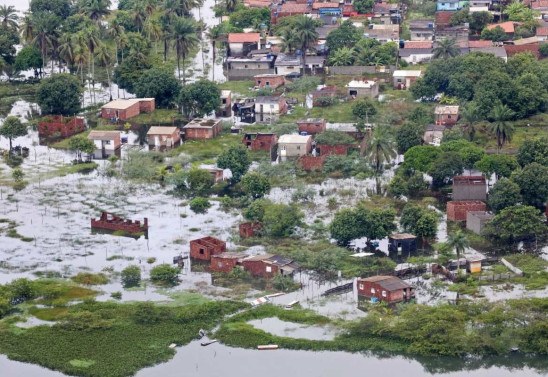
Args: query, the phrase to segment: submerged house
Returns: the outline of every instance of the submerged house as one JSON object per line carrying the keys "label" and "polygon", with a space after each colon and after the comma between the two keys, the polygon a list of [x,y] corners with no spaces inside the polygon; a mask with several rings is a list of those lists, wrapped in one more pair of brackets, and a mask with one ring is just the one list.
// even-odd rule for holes
{"label": "submerged house", "polygon": [[299,267],[293,260],[277,255],[264,254],[264,255],[253,256],[243,259],[241,263],[244,269],[256,277],[271,278],[277,275],[289,276],[299,269]]}
{"label": "submerged house", "polygon": [[406,282],[394,276],[388,276],[380,275],[366,278],[357,279],[358,296],[364,298],[374,301],[383,301],[392,304],[411,300],[415,295],[414,288]]}
{"label": "submerged house", "polygon": [[116,154],[118,157],[120,154],[121,139],[119,131],[100,131],[94,130],[89,133],[87,138],[93,142],[95,146],[95,150],[92,156],[95,159],[104,159]]}
{"label": "submerged house", "polygon": [[212,256],[226,252],[226,242],[213,237],[208,236],[199,239],[191,240],[190,243],[190,257],[196,259],[201,260],[210,261]]}
{"label": "submerged house", "polygon": [[176,127],[154,126],[149,129],[147,133],[147,143],[150,149],[161,150],[166,150],[171,149],[179,145],[181,140],[180,135],[179,129]]}

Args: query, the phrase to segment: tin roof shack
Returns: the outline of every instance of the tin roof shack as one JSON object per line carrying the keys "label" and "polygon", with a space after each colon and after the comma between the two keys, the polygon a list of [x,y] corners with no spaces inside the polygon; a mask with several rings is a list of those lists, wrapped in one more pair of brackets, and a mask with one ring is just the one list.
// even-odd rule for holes
{"label": "tin roof shack", "polygon": [[473,255],[475,256],[470,256],[466,258],[467,264],[467,270],[471,273],[480,273],[482,270],[482,262],[485,258],[483,256],[479,255]]}
{"label": "tin roof shack", "polygon": [[471,200],[469,201],[449,201],[447,204],[447,219],[450,221],[466,221],[467,213],[471,211],[486,211],[486,205],[483,201]]}
{"label": "tin roof shack", "polygon": [[242,260],[248,256],[247,254],[234,252],[225,252],[220,254],[215,255],[211,255],[210,268],[211,271],[228,273],[232,271],[236,266],[240,264]]}
{"label": "tin roof shack", "polygon": [[38,123],[38,130],[39,138],[44,138],[48,140],[55,140],[72,136],[85,130],[85,122],[83,117],[64,117],[60,115],[46,116]]}
{"label": "tin roof shack", "polygon": [[226,242],[213,237],[208,236],[199,239],[191,240],[190,243],[190,257],[196,259],[201,260],[210,261],[212,255],[217,255],[226,252]]}
{"label": "tin roof shack", "polygon": [[216,112],[216,116],[219,117],[231,117],[232,104],[231,91],[229,90],[221,90],[221,104],[219,108]]}
{"label": "tin roof shack", "polygon": [[308,134],[313,135],[324,132],[326,129],[326,123],[325,119],[317,118],[308,118],[306,119],[301,119],[296,122],[298,126],[299,133],[305,132]]}
{"label": "tin roof shack", "polygon": [[278,156],[281,161],[285,161],[288,159],[297,158],[301,156],[306,155],[310,153],[312,148],[312,135],[300,135],[292,134],[290,135],[283,135],[279,137],[278,144]]}
{"label": "tin roof shack", "polygon": [[318,107],[327,106],[327,104],[332,104],[336,97],[337,97],[338,91],[336,86],[325,86],[321,88],[314,91],[310,94],[312,101],[312,107]]}
{"label": "tin roof shack", "polygon": [[210,139],[214,138],[220,134],[222,130],[222,124],[220,119],[210,119],[196,118],[191,121],[183,127],[184,137],[188,140],[195,140]]}
{"label": "tin roof shack", "polygon": [[301,75],[301,60],[300,56],[293,55],[279,54],[274,64],[275,69],[275,73],[281,75],[285,76],[290,75]]}
{"label": "tin roof shack", "polygon": [[92,156],[95,159],[104,159],[114,155],[120,156],[121,137],[119,131],[98,131],[94,130],[89,133],[87,138],[93,142],[95,146],[95,150]]}
{"label": "tin roof shack", "polygon": [[246,123],[255,123],[256,118],[255,115],[255,98],[251,99],[246,99],[242,101],[238,101],[238,102],[234,104],[232,109],[234,112],[235,116],[240,117],[240,121]]}
{"label": "tin roof shack", "polygon": [[372,80],[351,80],[346,86],[348,95],[353,98],[361,97],[365,97],[374,98],[378,96],[379,92],[379,86],[377,82]]}
{"label": "tin roof shack", "polygon": [[423,139],[424,143],[436,146],[440,145],[443,138],[443,134],[446,129],[446,126],[442,125],[435,125],[432,124],[428,125],[425,132],[423,136]]}
{"label": "tin roof shack", "polygon": [[488,212],[482,211],[468,211],[466,217],[466,228],[479,235],[481,235],[484,230],[486,225],[493,219],[494,215]]}
{"label": "tin roof shack", "polygon": [[271,278],[277,275],[289,276],[299,269],[299,267],[293,260],[277,255],[264,254],[264,255],[253,256],[244,259],[241,263],[244,269],[256,277]]}
{"label": "tin roof shack", "polygon": [[[351,136],[357,140],[361,140],[363,138],[363,134],[356,127],[354,123],[327,123],[326,126],[326,130],[336,131],[343,132]],[[366,129],[368,127],[367,123],[366,125]]]}
{"label": "tin roof shack", "polygon": [[285,78],[283,75],[273,74],[263,74],[254,76],[255,83],[255,87],[271,89],[275,89],[285,84]]}
{"label": "tin roof shack", "polygon": [[430,19],[419,19],[415,20],[411,20],[409,23],[409,29],[412,41],[432,41],[434,38],[434,29],[435,21]]}
{"label": "tin roof shack", "polygon": [[240,238],[249,238],[255,236],[262,228],[262,227],[261,223],[257,222],[245,222],[247,223],[243,223],[239,224],[239,232]]}
{"label": "tin roof shack", "polygon": [[105,119],[126,120],[136,116],[143,112],[151,112],[155,110],[155,98],[136,98],[134,99],[117,99],[106,104],[101,107],[101,117]]}
{"label": "tin roof shack", "polygon": [[358,290],[358,296],[368,299],[382,301],[392,304],[411,300],[415,295],[413,287],[399,278],[392,276],[379,275],[366,278],[361,278],[357,280]]}
{"label": "tin roof shack", "polygon": [[255,108],[254,106],[256,122],[261,123],[269,123],[271,124],[277,121],[280,115],[287,113],[288,106],[286,101],[284,97],[280,96],[264,96],[260,97],[256,97],[255,102]]}
{"label": "tin roof shack", "polygon": [[439,105],[435,107],[435,123],[438,125],[445,125],[451,127],[456,124],[459,116],[459,106],[455,105]]}
{"label": "tin roof shack", "polygon": [[269,74],[275,73],[274,66],[274,62],[277,56],[270,54],[265,55],[261,55],[249,57],[229,57],[226,59],[227,67],[227,76],[229,80],[241,80],[252,79],[255,75],[262,74]]}
{"label": "tin roof shack", "polygon": [[142,234],[148,239],[148,219],[145,217],[142,225],[139,220],[133,221],[124,219],[108,212],[102,212],[99,219],[91,219],[91,228],[93,233],[97,231],[102,232],[113,233],[117,235],[139,238]]}
{"label": "tin roof shack", "polygon": [[181,140],[180,133],[179,129],[177,127],[161,126],[152,126],[147,133],[147,143],[150,150],[156,150],[163,151],[171,149],[179,145]]}
{"label": "tin roof shack", "polygon": [[409,254],[416,252],[417,248],[416,236],[408,233],[394,233],[389,236],[388,241],[389,242],[388,246],[388,250],[391,252],[397,253],[398,256],[400,256],[404,253]]}
{"label": "tin roof shack", "polygon": [[485,201],[487,197],[486,190],[487,192],[487,184],[484,176],[453,176],[452,195],[452,200],[458,201],[467,200],[474,200]]}
{"label": "tin roof shack", "polygon": [[256,50],[260,49],[260,33],[228,33],[228,39],[229,51],[228,56],[238,57],[247,56],[251,50]]}
{"label": "tin roof shack", "polygon": [[246,133],[243,138],[242,142],[245,146],[251,150],[256,151],[264,151],[271,152],[273,147],[277,144],[277,135],[273,133]]}
{"label": "tin roof shack", "polygon": [[405,90],[409,88],[418,78],[422,76],[422,71],[418,70],[397,70],[393,72],[393,83],[394,89]]}

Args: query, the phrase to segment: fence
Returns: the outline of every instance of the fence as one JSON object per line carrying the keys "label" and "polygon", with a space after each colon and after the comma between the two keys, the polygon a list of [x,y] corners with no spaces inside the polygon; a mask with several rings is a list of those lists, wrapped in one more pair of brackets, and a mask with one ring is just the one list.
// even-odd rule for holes
{"label": "fence", "polygon": [[368,66],[332,66],[327,68],[328,74],[341,75],[352,75],[357,76],[365,74],[391,74],[396,68],[392,66],[383,68],[382,67]]}
{"label": "fence", "polygon": [[227,78],[229,81],[240,80],[248,80],[252,79],[255,75],[270,74],[274,74],[276,70],[272,69],[229,69],[227,72]]}

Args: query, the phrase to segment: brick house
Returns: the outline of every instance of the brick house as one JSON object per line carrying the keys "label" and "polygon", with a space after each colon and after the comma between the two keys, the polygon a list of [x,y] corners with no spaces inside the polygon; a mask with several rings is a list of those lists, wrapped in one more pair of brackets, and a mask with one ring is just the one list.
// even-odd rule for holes
{"label": "brick house", "polygon": [[388,276],[380,275],[366,278],[357,279],[357,286],[358,296],[367,299],[374,299],[392,304],[411,300],[415,295],[413,287],[404,281],[394,276]]}
{"label": "brick house", "polygon": [[248,238],[253,237],[256,233],[262,229],[262,227],[261,223],[257,222],[245,222],[247,223],[243,223],[239,224],[239,232],[240,238]]}
{"label": "brick house", "polygon": [[210,265],[210,269],[211,271],[228,273],[232,271],[236,266],[240,264],[242,260],[248,256],[247,254],[234,252],[226,252],[211,256]]}
{"label": "brick house", "polygon": [[403,90],[408,89],[418,78],[422,76],[422,71],[418,70],[397,70],[393,72],[393,83],[394,89]]}
{"label": "brick house", "polygon": [[264,254],[264,255],[253,256],[243,259],[241,263],[244,269],[252,275],[256,277],[271,278],[277,275],[291,276],[300,267],[290,259],[277,255]]}
{"label": "brick house", "polygon": [[232,114],[232,99],[231,94],[232,94],[230,90],[221,90],[221,104],[219,108],[216,112],[216,116],[219,117],[230,117]]}
{"label": "brick house", "polygon": [[200,167],[198,168],[208,171],[211,175],[214,181],[214,183],[219,183],[223,181],[224,179],[224,170],[215,166],[209,165],[200,165]]}
{"label": "brick house", "polygon": [[222,130],[222,124],[220,119],[208,119],[196,118],[191,121],[183,127],[184,137],[188,140],[210,139],[214,138],[220,134]]}
{"label": "brick house", "polygon": [[277,144],[277,135],[273,133],[246,133],[243,138],[242,142],[245,146],[251,150],[256,151],[264,151],[271,152],[273,147]]}
{"label": "brick house", "polygon": [[317,156],[341,155],[348,155],[348,150],[354,146],[351,144],[322,144],[318,143],[313,150],[315,150]]}
{"label": "brick house", "polygon": [[117,99],[106,104],[101,107],[101,117],[105,119],[126,120],[142,113],[155,111],[155,98],[136,98],[134,99]]}
{"label": "brick house", "polygon": [[260,33],[228,33],[228,40],[229,52],[228,56],[246,56],[251,51],[260,49]]}
{"label": "brick house", "polygon": [[213,237],[208,236],[199,239],[191,240],[190,243],[190,257],[196,259],[201,260],[210,261],[212,255],[217,255],[226,252],[226,242]]}
{"label": "brick house", "polygon": [[325,86],[320,89],[314,91],[310,94],[312,101],[313,106],[316,107],[323,105],[321,103],[322,99],[327,98],[333,99],[333,100],[337,97],[338,93],[337,87],[335,86]]}
{"label": "brick house", "polygon": [[65,138],[72,136],[85,130],[85,122],[83,117],[64,117],[60,115],[44,117],[43,120],[38,123],[38,133],[40,138],[46,138],[50,139]]}
{"label": "brick house", "polygon": [[486,211],[486,205],[484,202],[476,200],[470,200],[468,201],[449,201],[447,204],[447,219],[451,221],[465,221],[467,217],[467,213],[471,211]]}
{"label": "brick house", "polygon": [[113,155],[121,156],[119,151],[121,144],[121,139],[119,131],[102,131],[92,130],[88,135],[87,139],[92,141],[95,146],[95,150],[92,156],[96,159],[102,159],[107,158]]}
{"label": "brick house", "polygon": [[458,201],[469,200],[474,200],[485,201],[487,198],[487,185],[486,180],[484,176],[453,176],[452,195],[452,200]]}
{"label": "brick house", "polygon": [[306,118],[308,119],[303,119],[296,121],[299,133],[304,132],[308,134],[313,135],[324,132],[326,129],[326,120],[319,118]]}
{"label": "brick house", "polygon": [[181,140],[179,128],[178,127],[152,126],[147,133],[147,142],[149,149],[154,150],[168,150],[173,148],[179,145]]}
{"label": "brick house", "polygon": [[285,84],[285,78],[283,75],[273,74],[263,74],[254,76],[255,83],[255,87],[262,88],[266,88],[275,89]]}
{"label": "brick house", "polygon": [[129,236],[134,235],[139,236],[143,234],[148,238],[148,219],[145,217],[142,224],[139,220],[134,221],[122,218],[107,212],[102,212],[100,218],[96,219],[91,218],[91,227],[92,231],[122,232]]}
{"label": "brick house", "polygon": [[325,162],[327,156],[317,156],[305,155],[300,157],[297,161],[299,166],[305,171],[322,171],[324,166]]}
{"label": "brick house", "polygon": [[269,123],[276,122],[280,115],[287,113],[288,106],[286,101],[284,97],[280,96],[259,96],[261,97],[256,97],[254,106],[256,122],[261,123]]}
{"label": "brick house", "polygon": [[440,105],[435,107],[435,125],[441,125],[452,126],[456,124],[459,116],[459,106],[453,105]]}

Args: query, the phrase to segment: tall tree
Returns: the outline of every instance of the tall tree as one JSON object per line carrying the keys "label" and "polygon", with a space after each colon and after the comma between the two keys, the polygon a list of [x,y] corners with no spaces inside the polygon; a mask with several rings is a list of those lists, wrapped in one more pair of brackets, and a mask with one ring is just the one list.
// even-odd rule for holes
{"label": "tall tree", "polygon": [[366,147],[366,156],[370,161],[375,170],[376,182],[376,191],[379,196],[381,192],[380,175],[383,169],[383,164],[390,161],[397,156],[395,145],[392,135],[389,132],[387,127],[376,127],[371,137],[367,140]]}
{"label": "tall tree", "polygon": [[108,0],[80,0],[79,5],[80,12],[88,17],[92,20],[98,23],[103,17],[111,13],[109,9],[112,1]]}
{"label": "tall tree", "polygon": [[12,140],[18,137],[27,135],[27,127],[22,123],[18,117],[13,116],[9,116],[5,118],[4,123],[0,127],[0,135],[8,139],[9,141],[9,147],[10,153],[12,149]]}
{"label": "tall tree", "polygon": [[295,27],[294,31],[299,48],[300,47],[302,54],[302,72],[305,76],[306,58],[306,54],[307,50],[315,44],[318,39],[318,34],[316,30],[316,25],[313,19],[303,15],[296,18]]}
{"label": "tall tree", "polygon": [[216,58],[216,50],[217,44],[221,39],[221,38],[227,34],[222,24],[220,24],[212,27],[208,30],[207,35],[211,43],[212,47],[212,54],[213,66],[211,70],[212,72],[212,81],[215,82],[215,69],[214,69]]}
{"label": "tall tree", "polygon": [[121,48],[120,43],[121,38],[125,31],[125,29],[123,25],[115,18],[113,19],[112,19],[107,30],[107,35],[113,39],[115,43],[115,56],[116,62],[118,65],[118,52]]}
{"label": "tall tree", "polygon": [[97,48],[95,54],[100,66],[105,67],[106,72],[107,76],[107,81],[109,88],[110,99],[112,102],[112,89],[110,72],[110,68],[112,64],[112,53],[108,46],[104,43],[100,43]]}
{"label": "tall tree", "polygon": [[512,136],[514,131],[514,127],[506,121],[511,119],[514,115],[513,111],[506,106],[499,102],[493,109],[491,113],[491,117],[493,121],[489,126],[489,130],[496,136],[497,140],[497,148],[499,152],[505,143],[511,141]]}
{"label": "tall tree", "polygon": [[446,59],[457,56],[460,52],[459,48],[455,39],[449,38],[445,38],[437,42],[436,46],[433,50],[433,59]]}
{"label": "tall tree", "polygon": [[449,235],[447,243],[453,250],[454,248],[457,258],[457,275],[459,274],[460,268],[460,257],[464,252],[467,247],[469,247],[469,242],[467,237],[462,231],[458,230],[458,231],[454,233]]}
{"label": "tall tree", "polygon": [[473,141],[475,136],[475,124],[481,120],[481,115],[478,106],[474,102],[470,102],[465,106],[464,106],[461,112],[461,119],[464,125],[464,131],[468,137],[469,141]]}
{"label": "tall tree", "polygon": [[32,43],[39,47],[42,55],[43,64],[46,65],[48,50],[53,48],[54,44],[54,41],[58,36],[57,32],[60,21],[58,17],[49,13],[39,13],[32,16],[31,21],[32,22],[33,36]]}
{"label": "tall tree", "polygon": [[16,31],[18,30],[18,23],[19,17],[16,10],[14,6],[0,5],[0,18],[2,27],[10,29]]}
{"label": "tall tree", "polygon": [[191,50],[196,47],[199,41],[196,32],[196,25],[194,20],[186,18],[180,17],[176,19],[173,30],[173,38],[175,42],[175,46],[177,58],[177,65],[179,80],[181,79],[181,69],[180,65],[181,59],[183,66],[183,85],[185,82],[185,68],[184,66],[186,57]]}

